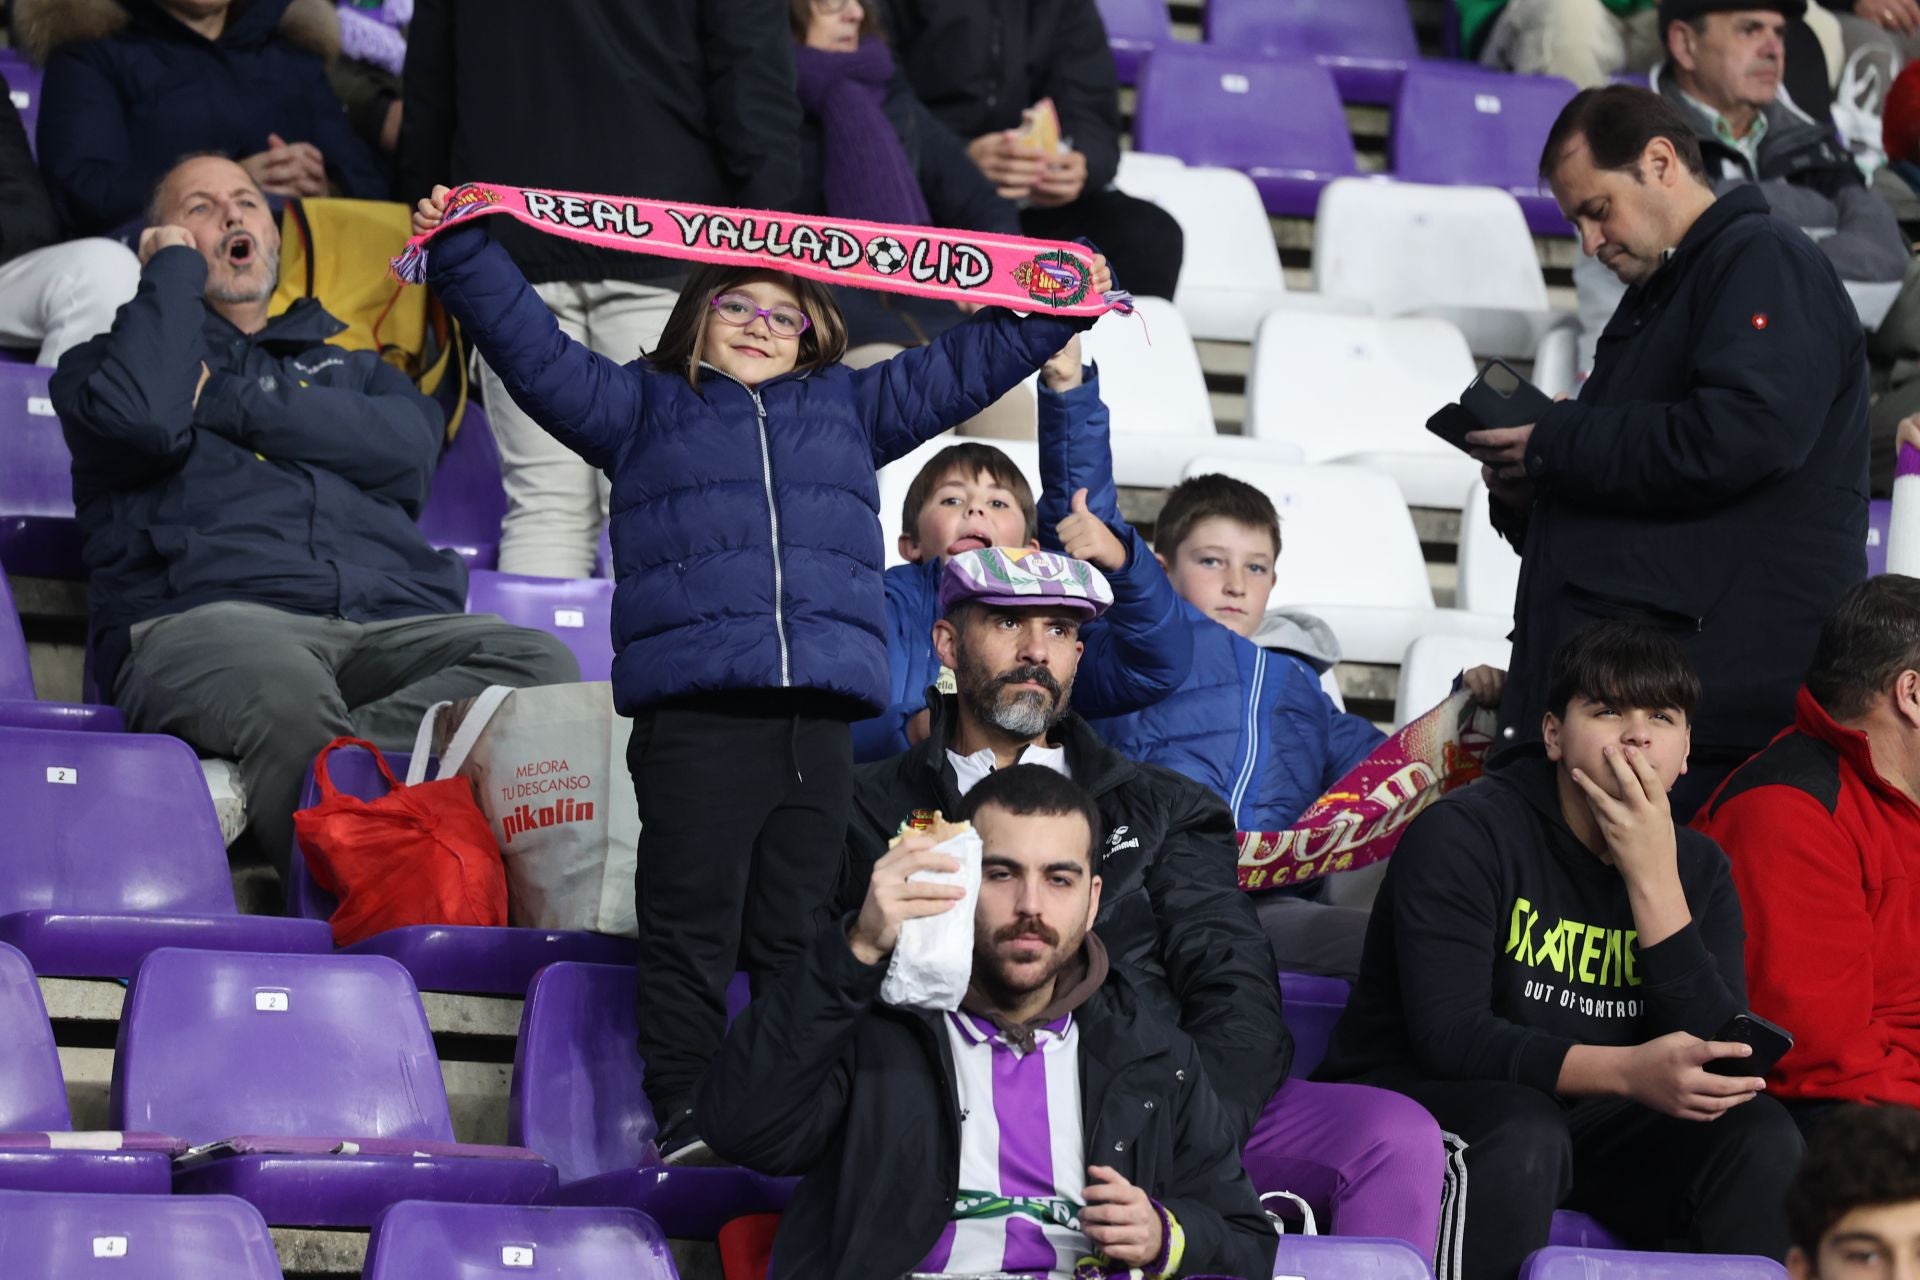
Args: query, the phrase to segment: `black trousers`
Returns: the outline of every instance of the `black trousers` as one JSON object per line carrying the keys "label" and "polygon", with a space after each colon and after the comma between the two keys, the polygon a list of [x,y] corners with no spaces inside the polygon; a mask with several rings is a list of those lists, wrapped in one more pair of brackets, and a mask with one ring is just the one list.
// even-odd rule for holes
{"label": "black trousers", "polygon": [[1705,1124],[1668,1117],[1623,1098],[1596,1098],[1564,1103],[1526,1086],[1492,1081],[1439,1081],[1384,1071],[1359,1082],[1391,1087],[1424,1105],[1444,1130],[1465,1140],[1464,1280],[1512,1280],[1527,1255],[1548,1244],[1552,1215],[1560,1207],[1588,1213],[1640,1249],[1676,1248],[1718,1254],[1758,1254],[1781,1261],[1790,1243],[1781,1206],[1804,1149],[1799,1129],[1776,1099],[1762,1095]]}
{"label": "black trousers", "polygon": [[802,951],[825,923],[845,847],[852,781],[851,730],[846,719],[792,712],[797,706],[769,694],[768,711],[752,711],[738,698],[655,708],[636,714],[628,754],[642,826],[637,845],[636,898],[638,921],[638,1045],[646,1065],[645,1089],[659,1123],[687,1106],[725,1036],[725,991],[735,970],[745,968],[756,988]]}
{"label": "black trousers", "polygon": [[1088,191],[1071,204],[1055,208],[1029,207],[1021,212],[1022,230],[1034,237],[1063,240],[1086,237],[1108,258],[1118,286],[1137,295],[1171,299],[1178,278],[1184,250],[1183,232],[1174,217],[1159,206],[1115,190]]}

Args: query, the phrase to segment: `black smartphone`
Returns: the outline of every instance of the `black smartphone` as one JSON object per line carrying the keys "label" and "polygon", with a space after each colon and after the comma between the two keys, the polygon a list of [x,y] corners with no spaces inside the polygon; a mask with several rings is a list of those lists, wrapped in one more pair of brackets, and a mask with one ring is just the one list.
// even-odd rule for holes
{"label": "black smartphone", "polygon": [[1482,429],[1494,429],[1521,426],[1535,423],[1554,403],[1552,398],[1521,376],[1504,362],[1496,359],[1489,362],[1461,396],[1460,404]]}
{"label": "black smartphone", "polygon": [[1729,1077],[1766,1076],[1792,1046],[1793,1036],[1782,1028],[1750,1012],[1736,1014],[1711,1038],[1715,1041],[1745,1043],[1753,1048],[1752,1056],[1745,1058],[1718,1058],[1706,1064],[1704,1069],[1711,1073]]}

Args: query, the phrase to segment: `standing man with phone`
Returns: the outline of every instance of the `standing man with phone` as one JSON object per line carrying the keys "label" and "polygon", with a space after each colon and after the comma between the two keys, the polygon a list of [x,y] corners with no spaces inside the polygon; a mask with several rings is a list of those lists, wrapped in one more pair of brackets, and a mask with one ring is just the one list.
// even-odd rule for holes
{"label": "standing man with phone", "polygon": [[1594,372],[1577,400],[1554,404],[1532,424],[1471,432],[1466,441],[1493,493],[1492,523],[1523,554],[1513,658],[1500,717],[1508,738],[1536,737],[1545,701],[1548,661],[1558,643],[1585,621],[1613,617],[1655,626],[1679,638],[1705,683],[1693,744],[1693,770],[1673,794],[1673,814],[1684,821],[1732,769],[1793,720],[1794,696],[1822,623],[1847,587],[1865,577],[1869,390],[1864,338],[1853,306],[1828,260],[1802,231],[1769,214],[1764,196],[1747,186],[1714,198],[1693,131],[1672,105],[1645,89],[1613,86],[1581,92],[1560,113],[1543,151],[1541,171],[1588,252],[1630,287],[1599,342]]}

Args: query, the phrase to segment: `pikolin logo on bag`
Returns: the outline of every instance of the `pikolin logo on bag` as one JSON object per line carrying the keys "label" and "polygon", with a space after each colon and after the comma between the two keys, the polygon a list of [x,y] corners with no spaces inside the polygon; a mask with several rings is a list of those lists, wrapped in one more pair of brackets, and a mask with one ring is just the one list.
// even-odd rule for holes
{"label": "pikolin logo on bag", "polygon": [[[502,817],[502,830],[505,842],[510,845],[516,837],[531,831],[569,823],[591,821],[594,817],[594,804],[590,801],[576,801],[566,796],[537,808],[523,802]],[[591,778],[583,774],[572,774],[566,760],[546,760],[516,766],[514,785],[500,788],[509,802],[520,796],[562,790],[583,790],[592,786]]]}

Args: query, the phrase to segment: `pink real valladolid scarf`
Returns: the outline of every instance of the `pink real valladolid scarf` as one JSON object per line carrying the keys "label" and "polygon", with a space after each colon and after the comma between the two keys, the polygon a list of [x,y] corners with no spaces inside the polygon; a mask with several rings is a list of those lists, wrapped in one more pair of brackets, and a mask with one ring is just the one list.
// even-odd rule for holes
{"label": "pink real valladolid scarf", "polygon": [[1118,290],[1103,295],[1092,291],[1091,252],[1077,244],[916,226],[901,226],[646,199],[515,187],[478,181],[451,190],[440,227],[412,238],[392,263],[393,276],[406,283],[425,283],[427,241],[471,217],[505,214],[541,231],[598,247],[701,262],[765,268],[828,283],[955,301],[1081,316],[1133,312],[1131,296]]}

